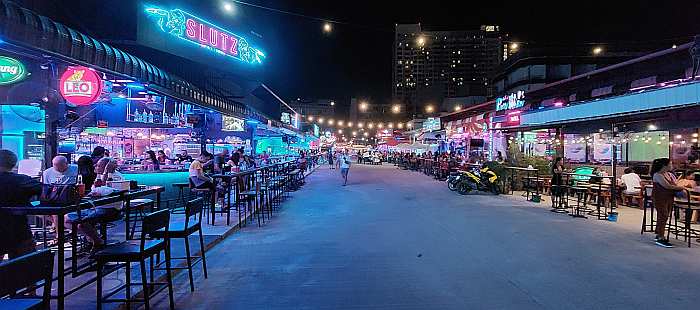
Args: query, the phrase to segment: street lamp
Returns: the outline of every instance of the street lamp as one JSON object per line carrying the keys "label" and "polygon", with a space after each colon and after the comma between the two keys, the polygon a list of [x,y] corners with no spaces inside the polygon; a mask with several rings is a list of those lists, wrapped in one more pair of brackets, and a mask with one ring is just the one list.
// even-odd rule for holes
{"label": "street lamp", "polygon": [[328,120],[328,124],[331,125],[335,124],[334,123],[334,121],[335,120],[332,119]]}
{"label": "street lamp", "polygon": [[332,100],[330,103],[331,106],[334,106],[335,104],[334,100],[333,102]]}
{"label": "street lamp", "polygon": [[344,122],[342,120],[338,120],[337,122],[338,126],[343,126]]}
{"label": "street lamp", "polygon": [[419,46],[423,46],[425,43],[425,37],[421,36],[419,36],[416,41]]}
{"label": "street lamp", "polygon": [[328,33],[332,32],[332,27],[331,23],[327,22],[325,22],[323,26],[323,31],[324,33]]}
{"label": "street lamp", "polygon": [[599,46],[595,47],[594,47],[592,51],[594,55],[598,55],[602,53],[603,52],[603,48]]}
{"label": "street lamp", "polygon": [[368,107],[368,103],[363,101],[363,102],[360,103],[359,108],[362,111],[366,111]]}
{"label": "street lamp", "polygon": [[454,108],[455,111],[460,111],[461,110],[461,106],[460,105],[456,105]]}
{"label": "street lamp", "polygon": [[425,111],[428,113],[433,113],[434,111],[434,107],[432,105],[428,105],[427,107],[426,105]]}
{"label": "street lamp", "polygon": [[352,122],[348,122],[347,125],[349,127],[353,127],[353,123]]}
{"label": "street lamp", "polygon": [[513,51],[517,50],[519,48],[519,44],[517,42],[513,42],[512,44],[511,42],[510,49]]}
{"label": "street lamp", "polygon": [[319,118],[318,121],[319,124],[323,124],[324,122],[324,118]]}
{"label": "street lamp", "polygon": [[234,12],[234,8],[235,9],[233,4],[229,2],[224,2],[222,6],[223,10],[226,12],[230,14]]}
{"label": "street lamp", "polygon": [[308,121],[312,122],[314,120],[313,116],[308,116]]}
{"label": "street lamp", "polygon": [[396,104],[392,106],[392,112],[396,114],[399,113],[400,113],[400,105]]}
{"label": "street lamp", "polygon": [[363,128],[364,124],[360,122],[360,123],[357,124],[358,129],[359,128]]}

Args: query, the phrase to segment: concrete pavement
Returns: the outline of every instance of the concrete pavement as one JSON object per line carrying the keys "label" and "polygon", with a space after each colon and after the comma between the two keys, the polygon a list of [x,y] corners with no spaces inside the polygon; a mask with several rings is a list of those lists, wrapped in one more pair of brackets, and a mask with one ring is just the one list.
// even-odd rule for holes
{"label": "concrete pavement", "polygon": [[[339,171],[322,167],[310,176],[306,186],[283,205],[283,209],[263,229],[251,226],[223,241],[207,253],[210,279],[205,279],[196,267],[196,291],[190,294],[185,275],[180,275],[175,280],[177,309],[561,309],[689,309],[698,302],[695,284],[700,282],[700,250],[681,247],[665,249],[652,245],[651,235],[640,236],[638,226],[589,219],[583,220],[548,212],[545,206],[538,206],[512,197],[483,195],[461,196],[448,190],[444,184],[416,172],[398,170],[392,166],[368,166],[354,165],[350,172],[348,187],[342,187]],[[162,293],[155,304],[156,308],[167,308],[167,297]]]}

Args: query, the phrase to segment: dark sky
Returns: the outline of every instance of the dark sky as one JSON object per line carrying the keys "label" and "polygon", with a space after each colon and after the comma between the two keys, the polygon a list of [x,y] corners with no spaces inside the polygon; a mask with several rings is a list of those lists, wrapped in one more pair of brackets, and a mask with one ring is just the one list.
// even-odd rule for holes
{"label": "dark sky", "polygon": [[[246,25],[256,31],[267,35],[262,39],[268,55],[265,82],[286,99],[299,97],[336,99],[340,103],[348,102],[352,96],[369,98],[374,101],[387,101],[391,93],[391,65],[394,23],[419,23],[427,30],[462,30],[475,29],[484,24],[496,24],[514,40],[526,42],[644,42],[668,39],[668,45],[686,42],[695,34],[700,34],[700,1],[647,1],[621,1],[617,0],[597,1],[501,1],[497,0],[479,1],[382,1],[297,0],[293,1],[271,0],[245,0],[251,3],[310,16],[335,20],[348,24],[335,24],[331,35],[323,34],[321,21],[273,12],[236,3],[236,15],[225,16],[221,10],[222,0],[149,0],[148,3],[178,2],[205,12],[197,12],[225,26]],[[128,28],[128,10],[119,10],[128,2],[141,0],[73,0],[90,13],[77,18],[76,10],[60,5],[63,1],[45,0],[21,0],[20,2],[33,3],[50,1],[52,11],[60,11],[60,16],[79,20],[67,23],[79,29],[91,28],[90,15],[96,10],[103,12],[106,19],[114,19],[114,28]],[[99,37],[100,33],[88,32]]]}
{"label": "dark sky", "polygon": [[[370,96],[377,100],[387,100],[391,93],[391,64],[394,23],[421,23],[425,28],[434,30],[473,29],[482,24],[497,24],[515,40],[541,42],[613,42],[626,41],[635,42],[677,38],[678,42],[671,40],[668,45],[688,41],[691,36],[700,33],[700,1],[534,1],[421,1],[414,4],[409,1],[336,1],[299,0],[295,1],[261,1],[256,3],[289,11],[346,22],[352,25],[336,25],[330,37],[321,33],[321,22],[290,16],[281,16],[277,13],[268,13],[285,26],[282,44],[288,51],[278,74],[272,74],[270,83],[288,97],[298,96],[343,98],[353,96]],[[240,7],[245,11],[259,9]]]}

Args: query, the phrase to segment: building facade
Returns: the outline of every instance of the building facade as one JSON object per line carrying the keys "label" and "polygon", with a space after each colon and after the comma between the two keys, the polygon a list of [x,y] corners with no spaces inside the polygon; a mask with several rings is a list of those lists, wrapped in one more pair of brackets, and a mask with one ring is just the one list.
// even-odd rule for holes
{"label": "building facade", "polygon": [[661,47],[645,44],[623,44],[619,45],[607,44],[592,45],[588,44],[546,45],[530,45],[520,44],[516,52],[498,66],[493,78],[494,96],[500,97],[521,91],[527,92],[539,89],[550,83],[566,79],[646,54]]}
{"label": "building facade", "polygon": [[504,46],[499,26],[482,26],[479,30],[463,31],[427,31],[422,29],[420,24],[397,24],[395,30],[392,97],[405,106],[408,113],[421,114],[427,105],[441,105],[444,99],[453,97],[490,96],[491,82],[490,78],[494,73],[496,68],[504,59]]}

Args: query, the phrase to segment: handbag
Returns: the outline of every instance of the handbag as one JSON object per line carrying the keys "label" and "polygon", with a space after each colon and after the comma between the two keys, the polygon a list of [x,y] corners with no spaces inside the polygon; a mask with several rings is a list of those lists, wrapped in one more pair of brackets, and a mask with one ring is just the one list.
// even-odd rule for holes
{"label": "handbag", "polygon": [[42,184],[42,191],[40,197],[40,202],[45,203],[56,204],[65,206],[66,205],[74,204],[78,202],[80,198],[78,191],[77,185],[73,184],[64,185],[54,184]]}

